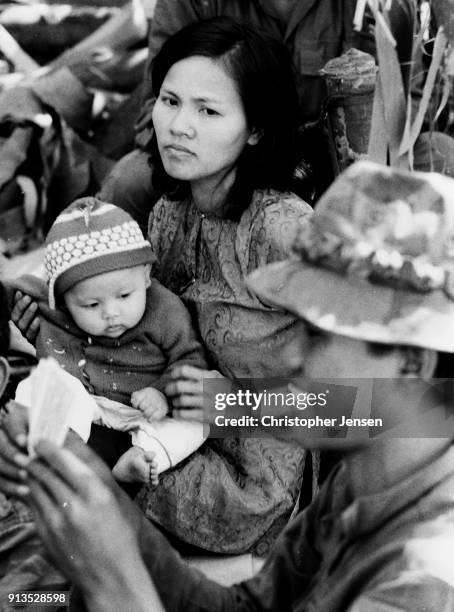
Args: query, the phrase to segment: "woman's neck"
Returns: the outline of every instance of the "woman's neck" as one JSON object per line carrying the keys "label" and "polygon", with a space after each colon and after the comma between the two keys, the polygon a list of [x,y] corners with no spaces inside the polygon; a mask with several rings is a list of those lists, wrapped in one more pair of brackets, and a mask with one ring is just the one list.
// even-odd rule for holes
{"label": "woman's neck", "polygon": [[191,182],[191,189],[192,199],[196,207],[201,213],[214,216],[223,217],[223,211],[231,189],[234,183],[236,176],[236,167],[228,170],[222,177],[217,176],[213,178],[208,178]]}
{"label": "woman's neck", "polygon": [[291,14],[298,0],[267,0],[267,8],[282,22],[285,26],[289,20]]}

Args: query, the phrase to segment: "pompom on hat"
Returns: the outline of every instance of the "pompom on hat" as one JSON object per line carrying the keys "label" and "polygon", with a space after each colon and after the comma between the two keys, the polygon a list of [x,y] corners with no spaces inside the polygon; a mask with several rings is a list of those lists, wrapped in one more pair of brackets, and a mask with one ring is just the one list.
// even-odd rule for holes
{"label": "pompom on hat", "polygon": [[150,244],[144,237],[139,226],[127,212],[118,207],[91,197],[86,197],[77,200],[65,209],[55,220],[46,238],[45,255],[45,267],[49,290],[49,307],[55,309],[56,296],[62,294],[81,281],[99,274],[153,262],[154,258]]}
{"label": "pompom on hat", "polygon": [[290,311],[309,322],[326,331],[356,339],[386,344],[413,346],[454,353],[454,179],[435,173],[407,173],[368,162],[358,162],[341,174],[319,201],[311,219],[302,229],[295,242],[293,259],[268,265],[253,272],[247,279],[248,287],[267,303]]}

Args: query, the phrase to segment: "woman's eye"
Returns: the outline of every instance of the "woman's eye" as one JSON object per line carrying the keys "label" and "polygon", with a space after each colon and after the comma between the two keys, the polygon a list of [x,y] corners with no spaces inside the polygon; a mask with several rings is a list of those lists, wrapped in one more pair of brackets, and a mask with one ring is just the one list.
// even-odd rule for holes
{"label": "woman's eye", "polygon": [[212,108],[202,107],[200,110],[201,113],[210,116],[215,116],[220,114]]}
{"label": "woman's eye", "polygon": [[177,104],[177,100],[174,98],[166,95],[162,95],[161,97],[160,95],[160,99],[163,104],[167,106],[176,106]]}
{"label": "woman's eye", "polygon": [[94,303],[90,303],[83,305],[84,308],[91,309],[96,308],[98,305],[98,303],[92,302]]}
{"label": "woman's eye", "polygon": [[125,299],[129,297],[130,295],[129,291],[128,293],[124,293],[120,295],[122,296],[119,296],[123,299]]}

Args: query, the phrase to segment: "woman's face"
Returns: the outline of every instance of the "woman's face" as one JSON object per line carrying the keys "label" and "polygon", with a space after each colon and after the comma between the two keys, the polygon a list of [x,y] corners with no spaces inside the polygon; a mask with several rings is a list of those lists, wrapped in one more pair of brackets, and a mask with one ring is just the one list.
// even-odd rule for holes
{"label": "woman's face", "polygon": [[248,126],[242,102],[235,83],[225,70],[221,62],[201,56],[193,56],[175,63],[168,72],[164,80],[153,111],[153,120],[159,150],[165,170],[171,177],[190,182],[192,187],[213,189],[219,185],[224,177],[234,170],[238,159],[246,144],[255,144],[256,138]]}

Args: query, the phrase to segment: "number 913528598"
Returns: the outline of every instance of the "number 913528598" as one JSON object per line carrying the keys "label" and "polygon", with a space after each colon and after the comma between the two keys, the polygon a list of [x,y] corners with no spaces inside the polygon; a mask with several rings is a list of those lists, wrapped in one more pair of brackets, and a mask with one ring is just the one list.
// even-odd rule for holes
{"label": "number 913528598", "polygon": [[3,601],[12,608],[26,604],[29,606],[64,606],[69,604],[69,592],[65,591],[39,591],[35,592],[29,591],[15,591],[7,594]]}

